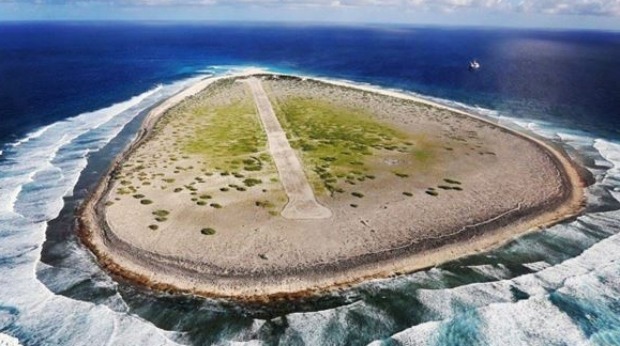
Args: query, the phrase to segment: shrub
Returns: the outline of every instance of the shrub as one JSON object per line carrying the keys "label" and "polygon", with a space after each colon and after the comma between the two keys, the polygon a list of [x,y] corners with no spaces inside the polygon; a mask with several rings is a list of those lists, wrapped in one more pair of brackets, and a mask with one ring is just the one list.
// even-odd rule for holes
{"label": "shrub", "polygon": [[169,215],[169,211],[160,209],[160,210],[153,211],[152,214],[159,217],[165,217]]}
{"label": "shrub", "polygon": [[438,196],[438,192],[433,190],[428,190],[424,192],[427,194],[433,196]]}
{"label": "shrub", "polygon": [[211,204],[210,205],[210,206],[216,209],[219,209],[223,207],[219,204],[217,203],[213,203]]}
{"label": "shrub", "polygon": [[243,183],[248,187],[252,187],[256,185],[258,185],[262,183],[262,180],[260,179],[252,178],[248,178],[243,181]]}
{"label": "shrub", "polygon": [[355,197],[359,198],[363,198],[365,196],[362,193],[358,192],[352,192],[351,194]]}
{"label": "shrub", "polygon": [[149,225],[148,228],[152,230],[156,230],[160,227],[157,225],[151,224],[153,225]]}
{"label": "shrub", "polygon": [[203,228],[200,232],[202,233],[200,234],[207,235],[213,235],[217,232],[212,228]]}
{"label": "shrub", "polygon": [[134,197],[133,198],[137,199],[141,199],[145,197],[143,194],[136,194],[132,196]]}
{"label": "shrub", "polygon": [[410,192],[403,192],[403,195],[410,197],[411,197],[414,195]]}
{"label": "shrub", "polygon": [[163,222],[167,221],[167,218],[165,217],[157,217],[154,219],[158,222]]}
{"label": "shrub", "polygon": [[445,182],[449,184],[461,185],[461,182],[460,181],[448,178],[444,179]]}
{"label": "shrub", "polygon": [[223,187],[219,189],[221,190],[219,191],[225,192],[229,191],[229,188],[225,187]]}
{"label": "shrub", "polygon": [[211,195],[203,194],[204,195],[200,195],[199,198],[202,199],[211,199],[212,197]]}
{"label": "shrub", "polygon": [[270,208],[274,207],[274,204],[267,200],[263,200],[265,201],[256,201],[255,204],[258,207],[266,208]]}
{"label": "shrub", "polygon": [[148,205],[154,203],[151,200],[147,199],[143,199],[139,202],[144,205]]}
{"label": "shrub", "polygon": [[180,188],[176,188],[172,191],[176,193],[183,191],[182,190],[184,189],[182,188],[178,187]]}
{"label": "shrub", "polygon": [[401,178],[405,178],[409,177],[409,175],[404,173],[396,172],[394,174],[399,177]]}
{"label": "shrub", "polygon": [[353,208],[357,208],[359,206],[356,204],[351,204],[349,205]]}
{"label": "shrub", "polygon": [[202,206],[207,205],[207,202],[203,201],[199,201],[195,203],[197,203],[197,205]]}

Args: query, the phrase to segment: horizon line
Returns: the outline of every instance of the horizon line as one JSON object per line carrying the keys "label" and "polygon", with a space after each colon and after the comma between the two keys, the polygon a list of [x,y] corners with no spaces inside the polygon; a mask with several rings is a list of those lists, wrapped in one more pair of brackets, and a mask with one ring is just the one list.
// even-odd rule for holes
{"label": "horizon line", "polygon": [[98,23],[102,24],[107,23],[138,24],[186,24],[212,26],[231,24],[248,27],[257,26],[308,27],[348,27],[352,28],[375,27],[379,28],[384,27],[413,28],[411,29],[459,29],[482,30],[503,30],[526,31],[571,32],[590,32],[613,33],[620,33],[620,29],[604,28],[556,27],[547,27],[535,25],[531,26],[503,25],[465,24],[444,24],[422,23],[394,22],[362,22],[329,20],[323,21],[292,21],[256,20],[250,21],[231,19],[223,19],[219,20],[211,19],[176,19],[172,20],[164,19],[125,19],[121,18],[111,19],[43,19],[36,18],[32,19],[0,19],[0,24],[35,23],[47,23],[51,24],[62,23]]}

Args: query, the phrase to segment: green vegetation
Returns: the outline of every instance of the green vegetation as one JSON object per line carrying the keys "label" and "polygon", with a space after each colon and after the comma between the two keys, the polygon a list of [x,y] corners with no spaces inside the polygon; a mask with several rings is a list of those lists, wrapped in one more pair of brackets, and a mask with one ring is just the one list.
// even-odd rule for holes
{"label": "green vegetation", "polygon": [[434,190],[429,189],[424,192],[427,194],[433,196],[438,196],[439,194],[438,192],[433,189]]}
{"label": "green vegetation", "polygon": [[243,181],[243,183],[248,187],[252,187],[257,185],[262,184],[262,180],[260,179],[252,178],[248,178]]}
{"label": "green vegetation", "polygon": [[139,202],[144,205],[149,205],[153,203],[151,200],[147,199],[143,199]]}
{"label": "green vegetation", "polygon": [[155,211],[153,211],[152,214],[158,217],[165,217],[169,215],[169,211],[161,209]]}
{"label": "green vegetation", "polygon": [[[375,120],[365,110],[335,105],[329,102],[312,99],[295,97],[286,99],[278,99],[273,103],[280,121],[286,131],[292,146],[301,152],[305,166],[310,168],[310,178],[315,190],[325,189],[332,194],[339,191],[338,184],[345,183],[355,185],[368,179],[374,179],[376,175],[368,173],[372,169],[370,157],[381,152],[394,152],[401,155],[409,155],[416,160],[427,160],[431,155],[431,151],[414,146],[407,134]],[[399,173],[406,177],[406,173]]]}
{"label": "green vegetation", "polygon": [[216,209],[220,209],[223,207],[219,204],[217,203],[214,203],[210,204],[210,206]]}
{"label": "green vegetation", "polygon": [[461,185],[461,182],[460,181],[448,178],[444,179],[445,182],[449,184]]}
{"label": "green vegetation", "polygon": [[198,102],[188,109],[189,117],[186,121],[196,124],[205,124],[205,126],[197,126],[193,134],[183,143],[182,150],[187,153],[204,155],[209,164],[217,166],[226,171],[226,175],[231,174],[227,171],[234,170],[242,161],[245,170],[262,170],[262,163],[253,159],[260,153],[266,150],[266,136],[262,128],[256,112],[253,100],[247,92],[241,99],[233,99],[230,104],[208,109]]}
{"label": "green vegetation", "polygon": [[134,193],[133,198],[137,199],[141,199],[145,197],[143,194],[135,194]]}
{"label": "green vegetation", "polygon": [[199,232],[204,235],[212,235],[216,234],[216,231],[212,228],[204,228]]}
{"label": "green vegetation", "polygon": [[158,225],[152,224],[153,225],[149,225],[148,228],[154,231],[155,229],[156,231],[159,227]]}
{"label": "green vegetation", "polygon": [[267,200],[262,200],[264,201],[256,201],[255,204],[258,207],[269,209],[270,208],[274,208],[275,206],[273,203]]}

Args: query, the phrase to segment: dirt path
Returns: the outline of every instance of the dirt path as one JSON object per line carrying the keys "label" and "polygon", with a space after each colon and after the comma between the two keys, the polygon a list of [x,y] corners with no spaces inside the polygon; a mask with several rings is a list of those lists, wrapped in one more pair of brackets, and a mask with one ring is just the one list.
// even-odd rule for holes
{"label": "dirt path", "polygon": [[317,202],[313,191],[305,175],[302,164],[287,140],[286,134],[282,128],[277,118],[259,79],[255,78],[251,78],[245,81],[250,87],[254,97],[261,121],[267,134],[270,152],[274,160],[283,186],[288,196],[288,202],[281,214],[284,218],[291,219],[322,219],[331,217],[331,211]]}

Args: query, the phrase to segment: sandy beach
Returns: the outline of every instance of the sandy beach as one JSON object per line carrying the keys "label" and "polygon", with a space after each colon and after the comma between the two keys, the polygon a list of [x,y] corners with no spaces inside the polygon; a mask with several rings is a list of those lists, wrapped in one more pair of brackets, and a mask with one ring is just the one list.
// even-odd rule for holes
{"label": "sandy beach", "polygon": [[[578,215],[583,208],[585,183],[573,162],[559,149],[543,141],[464,112],[404,94],[335,81],[253,73],[202,80],[156,107],[147,115],[137,140],[112,164],[111,169],[79,211],[79,235],[105,269],[118,276],[156,290],[253,301],[295,298],[347,287],[366,280],[408,273],[501,245],[521,235]],[[296,156],[291,171],[304,193],[318,217],[285,217],[284,212],[292,200],[281,160],[255,102],[257,84],[268,98],[261,108],[271,108],[285,134],[277,132],[288,157]],[[311,119],[333,119],[334,126],[325,121],[314,124]],[[250,89],[247,79],[251,74],[256,84]],[[330,111],[344,116],[330,118]]]}

